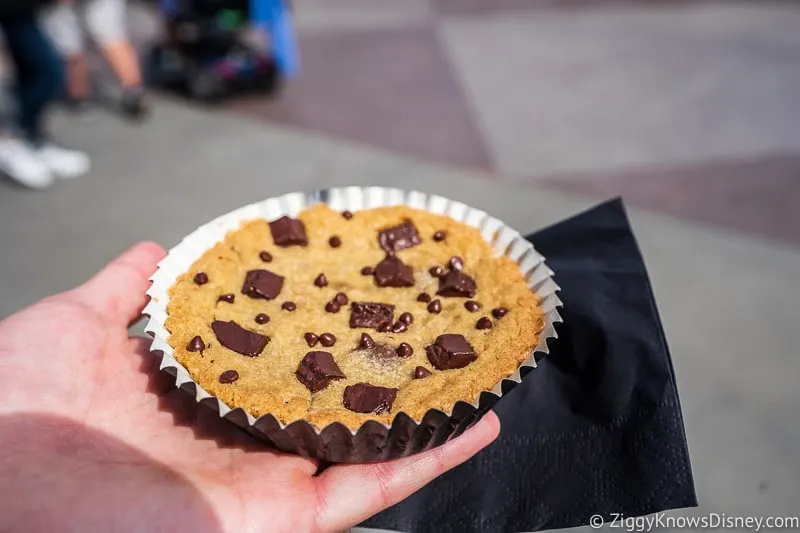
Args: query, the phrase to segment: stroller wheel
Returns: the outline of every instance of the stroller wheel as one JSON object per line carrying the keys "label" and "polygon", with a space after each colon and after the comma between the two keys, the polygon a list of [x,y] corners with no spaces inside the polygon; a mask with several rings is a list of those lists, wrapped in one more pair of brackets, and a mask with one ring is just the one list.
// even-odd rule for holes
{"label": "stroller wheel", "polygon": [[220,100],[225,94],[225,82],[214,71],[197,68],[193,68],[188,72],[187,79],[187,89],[192,97],[207,103],[214,103]]}

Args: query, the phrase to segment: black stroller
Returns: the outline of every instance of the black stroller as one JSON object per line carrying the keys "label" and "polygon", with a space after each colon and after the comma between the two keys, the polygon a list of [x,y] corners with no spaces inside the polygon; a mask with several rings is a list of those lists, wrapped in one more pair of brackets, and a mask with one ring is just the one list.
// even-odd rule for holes
{"label": "black stroller", "polygon": [[[280,87],[282,79],[297,71],[297,57],[289,14],[282,0],[161,0],[159,7],[165,21],[165,38],[151,47],[146,63],[149,83],[154,86],[184,90],[192,97],[205,102],[215,102],[237,90],[255,90],[270,94]],[[262,28],[271,40],[271,48],[244,43],[243,32],[250,27]]]}

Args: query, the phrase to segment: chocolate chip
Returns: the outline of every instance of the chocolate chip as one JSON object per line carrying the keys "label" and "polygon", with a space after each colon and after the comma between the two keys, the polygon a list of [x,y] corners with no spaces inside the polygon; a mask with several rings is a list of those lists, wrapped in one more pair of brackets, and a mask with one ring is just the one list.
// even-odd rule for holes
{"label": "chocolate chip", "polygon": [[324,273],[320,273],[314,280],[314,285],[320,288],[325,287],[328,285],[328,281]]}
{"label": "chocolate chip", "polygon": [[413,322],[413,316],[412,314],[408,312],[404,312],[399,316],[398,320],[403,323],[407,325],[411,325]]}
{"label": "chocolate chip", "polygon": [[292,312],[295,311],[297,307],[295,303],[291,301],[287,301],[282,304],[281,308],[286,311]]}
{"label": "chocolate chip", "polygon": [[273,259],[273,257],[269,252],[265,251],[261,251],[259,254],[259,258],[264,262],[271,262]]}
{"label": "chocolate chip", "polygon": [[413,348],[407,343],[401,343],[396,350],[398,356],[403,358],[410,357],[413,353]]}
{"label": "chocolate chip", "polygon": [[280,294],[284,282],[284,278],[267,270],[259,269],[261,270],[252,270],[247,272],[242,288],[241,292],[251,298],[272,300]]}
{"label": "chocolate chip", "polygon": [[443,231],[436,231],[433,235],[433,240],[437,242],[439,242],[443,241],[446,237],[446,233]]}
{"label": "chocolate chip", "polygon": [[313,333],[309,332],[308,332],[304,334],[304,338],[309,347],[312,347],[316,345],[319,339],[317,335]]}
{"label": "chocolate chip", "polygon": [[432,375],[432,372],[431,372],[426,368],[422,366],[417,366],[414,371],[413,378],[416,379],[423,379],[427,377]]}
{"label": "chocolate chip", "polygon": [[428,359],[434,367],[439,370],[443,370],[463,368],[478,358],[473,348],[461,334],[443,334],[436,338],[435,344],[426,347],[426,352]]}
{"label": "chocolate chip", "polygon": [[341,306],[346,305],[349,301],[347,295],[342,292],[340,292],[335,295],[334,300],[335,302]]}
{"label": "chocolate chip", "polygon": [[239,378],[239,373],[235,370],[225,370],[219,377],[219,382],[223,384],[228,384],[236,382]]}
{"label": "chocolate chip", "polygon": [[476,323],[476,329],[482,330],[486,329],[490,329],[494,326],[493,325],[491,321],[488,317],[481,317]]}
{"label": "chocolate chip", "polygon": [[198,272],[194,277],[193,280],[195,284],[199,285],[203,285],[207,283],[208,283],[209,279],[206,273],[202,272]]}
{"label": "chocolate chip", "polygon": [[448,263],[449,267],[454,270],[461,270],[463,267],[463,259],[457,256],[452,256],[454,257],[451,257]]}
{"label": "chocolate chip", "polygon": [[325,307],[325,311],[331,313],[338,313],[340,309],[340,305],[335,301],[330,301],[326,303]]}
{"label": "chocolate chip", "polygon": [[233,321],[227,322],[216,320],[211,325],[214,332],[221,345],[240,354],[252,357],[258,356],[270,340],[269,337],[256,332],[250,331],[243,328]]}
{"label": "chocolate chip", "polygon": [[222,301],[223,302],[230,303],[234,303],[235,298],[235,294],[227,293],[229,294],[224,294],[218,297],[218,302]]}
{"label": "chocolate chip", "polygon": [[378,240],[381,247],[387,252],[391,251],[394,252],[409,248],[417,245],[421,242],[416,228],[410,220],[406,221],[396,226],[379,231]]}
{"label": "chocolate chip", "polygon": [[398,321],[392,327],[392,332],[395,333],[401,333],[407,331],[408,327],[405,323]]}
{"label": "chocolate chip", "polygon": [[477,290],[477,286],[474,280],[469,276],[458,270],[451,270],[439,279],[439,288],[437,295],[449,297],[467,297],[472,298],[475,294]]}
{"label": "chocolate chip", "polygon": [[287,215],[269,223],[273,241],[277,246],[285,247],[295,245],[307,246],[308,242],[304,224],[301,220],[289,218]]}
{"label": "chocolate chip", "polygon": [[186,346],[186,350],[190,352],[201,352],[206,348],[205,344],[200,336],[194,336],[191,340]]}
{"label": "chocolate chip", "polygon": [[321,345],[325,347],[329,347],[333,346],[336,342],[336,338],[333,334],[329,333],[324,333],[319,336],[319,341]]}
{"label": "chocolate chip", "polygon": [[361,274],[365,276],[369,276],[374,274],[374,268],[370,266],[364,266],[361,270]]}
{"label": "chocolate chip", "polygon": [[346,377],[338,366],[329,352],[321,351],[313,351],[307,353],[299,365],[295,373],[297,379],[313,393],[318,392],[327,388],[331,381],[343,379]]}
{"label": "chocolate chip", "polygon": [[440,266],[434,266],[429,269],[429,271],[430,275],[434,277],[439,278],[443,275],[444,275],[444,269]]}
{"label": "chocolate chip", "polygon": [[385,323],[380,325],[375,329],[379,332],[385,333],[391,331],[392,325],[391,323]]}
{"label": "chocolate chip", "polygon": [[341,246],[342,242],[339,236],[332,236],[329,240],[329,245],[333,248],[337,248]]}
{"label": "chocolate chip", "polygon": [[431,301],[431,296],[427,293],[423,292],[418,295],[417,300],[419,302],[424,302],[426,303]]}
{"label": "chocolate chip", "polygon": [[353,213],[348,210],[346,210],[341,213],[342,217],[348,220],[352,219],[353,217]]}
{"label": "chocolate chip", "polygon": [[375,270],[375,280],[377,285],[381,287],[409,287],[414,285],[414,278],[412,269],[395,256],[388,256],[378,264]]}
{"label": "chocolate chip", "polygon": [[440,313],[442,309],[441,302],[439,299],[435,299],[428,304],[427,309],[430,313],[432,313],[436,314]]}
{"label": "chocolate chip", "polygon": [[359,348],[364,349],[368,349],[374,347],[375,343],[371,336],[366,333],[362,333],[360,339]]}
{"label": "chocolate chip", "polygon": [[267,314],[261,313],[257,315],[256,315],[255,319],[256,323],[261,324],[265,324],[269,322],[270,318]]}
{"label": "chocolate chip", "polygon": [[469,300],[464,303],[464,308],[470,312],[477,312],[481,307],[479,303],[473,300]]}
{"label": "chocolate chip", "polygon": [[492,315],[497,319],[499,319],[503,317],[507,314],[509,310],[507,308],[503,307],[499,307],[492,310]]}
{"label": "chocolate chip", "polygon": [[397,388],[386,388],[372,385],[365,383],[359,383],[354,385],[350,385],[345,388],[343,399],[344,406],[349,410],[360,413],[368,413],[381,414],[390,410],[397,393]]}
{"label": "chocolate chip", "polygon": [[391,325],[393,321],[394,311],[394,305],[368,302],[353,302],[350,308],[351,312],[349,324],[351,328],[374,328],[376,329],[382,325]]}

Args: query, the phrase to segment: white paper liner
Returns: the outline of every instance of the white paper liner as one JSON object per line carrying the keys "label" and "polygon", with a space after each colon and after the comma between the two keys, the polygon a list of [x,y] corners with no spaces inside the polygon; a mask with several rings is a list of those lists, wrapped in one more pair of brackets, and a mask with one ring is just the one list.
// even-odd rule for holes
{"label": "white paper liner", "polygon": [[[305,455],[318,456],[327,453],[308,449],[304,445],[280,443],[286,435],[276,435],[285,431],[292,438],[301,432],[308,441],[309,429],[318,436],[322,433],[341,435],[345,427],[355,442],[363,434],[375,435],[376,424],[384,427],[382,433],[388,444],[390,431],[399,417],[421,428],[430,413],[451,417],[458,404],[448,412],[431,409],[421,420],[413,419],[403,412],[396,413],[391,424],[368,421],[355,431],[337,423],[319,429],[303,421],[284,424],[268,413],[257,419],[240,408],[232,408],[194,382],[188,372],[173,356],[173,348],[168,341],[170,335],[165,326],[170,289],[180,275],[188,271],[193,263],[231,231],[239,228],[246,221],[261,218],[271,221],[285,215],[295,217],[301,210],[323,202],[336,211],[354,211],[387,206],[404,205],[449,217],[479,229],[484,239],[492,245],[496,256],[505,255],[517,262],[530,288],[539,297],[539,304],[544,313],[545,323],[539,343],[529,356],[511,376],[502,380],[490,391],[481,391],[471,404],[478,416],[473,416],[469,423],[473,423],[500,397],[521,381],[521,369],[535,368],[537,360],[549,352],[548,341],[557,337],[554,325],[562,321],[557,308],[563,305],[557,294],[560,289],[553,279],[553,272],[545,265],[544,258],[519,232],[484,212],[454,200],[421,192],[379,187],[343,187],[305,193],[296,192],[254,203],[225,214],[198,228],[170,250],[150,279],[152,283],[147,293],[151,300],[142,313],[149,317],[144,330],[153,336],[151,351],[162,354],[160,368],[176,376],[176,386],[193,393],[197,401],[215,408],[219,414],[259,436],[265,434],[263,427],[270,427],[270,441],[279,447]],[[369,453],[360,453],[358,460],[375,460],[404,455],[401,449],[399,454],[383,454],[372,459]],[[465,428],[451,425],[451,433],[459,435]],[[438,416],[440,422],[429,427],[429,434],[438,430],[442,417]],[[422,442],[422,446],[432,447],[442,442]],[[452,435],[441,433],[439,441],[447,440]],[[335,457],[318,457],[327,460],[342,460]],[[487,399],[486,392],[496,397]],[[298,423],[308,427],[298,428]]]}

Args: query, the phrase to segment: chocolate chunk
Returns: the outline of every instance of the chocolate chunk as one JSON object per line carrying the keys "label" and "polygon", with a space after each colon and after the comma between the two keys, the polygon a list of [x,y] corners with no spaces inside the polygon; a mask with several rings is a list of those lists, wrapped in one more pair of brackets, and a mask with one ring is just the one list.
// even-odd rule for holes
{"label": "chocolate chunk", "polygon": [[223,384],[228,384],[236,382],[239,378],[239,373],[235,370],[225,370],[219,377],[219,382]]}
{"label": "chocolate chunk", "polygon": [[431,301],[431,296],[427,293],[423,292],[418,295],[417,300],[418,302],[422,302],[427,303]]}
{"label": "chocolate chunk", "polygon": [[444,275],[444,269],[440,266],[434,266],[429,269],[429,271],[430,275],[434,277],[439,278]]}
{"label": "chocolate chunk", "polygon": [[435,344],[426,347],[426,352],[428,359],[434,367],[439,370],[443,370],[463,368],[478,358],[473,348],[461,334],[443,334],[436,339]]}
{"label": "chocolate chunk", "polygon": [[211,324],[218,341],[225,347],[240,354],[252,357],[258,356],[270,340],[268,336],[247,330],[243,328],[233,321],[226,322],[217,320]]}
{"label": "chocolate chunk", "polygon": [[206,273],[202,272],[198,272],[194,277],[193,280],[195,284],[199,285],[203,285],[207,283],[208,283],[209,279]]}
{"label": "chocolate chunk", "polygon": [[481,307],[479,303],[473,300],[469,300],[464,303],[464,308],[470,312],[477,312]]}
{"label": "chocolate chunk", "polygon": [[398,258],[394,256],[388,256],[378,264],[375,270],[375,280],[377,285],[381,287],[409,287],[414,285],[414,278],[412,269]]}
{"label": "chocolate chunk", "polygon": [[397,393],[397,389],[375,386],[365,383],[346,386],[343,397],[343,405],[349,410],[360,413],[368,413],[381,414],[390,410]]}
{"label": "chocolate chunk", "polygon": [[299,365],[295,374],[298,380],[304,385],[313,393],[323,390],[329,385],[331,381],[343,379],[346,377],[336,363],[331,353],[323,351],[313,351],[307,353]]}
{"label": "chocolate chunk", "polygon": [[509,310],[507,308],[503,307],[499,307],[492,310],[492,315],[497,319],[499,319],[503,317],[507,314]]}
{"label": "chocolate chunk", "polygon": [[335,301],[330,301],[326,303],[325,307],[325,311],[331,313],[338,313],[340,309],[340,305],[334,300]]}
{"label": "chocolate chunk", "polygon": [[360,339],[359,348],[364,349],[368,349],[374,347],[375,343],[371,336],[366,333],[362,333]]}
{"label": "chocolate chunk", "polygon": [[342,242],[339,236],[332,236],[329,240],[329,245],[333,248],[337,248],[341,246]]}
{"label": "chocolate chunk", "polygon": [[417,245],[421,242],[416,228],[410,220],[406,221],[396,226],[379,231],[378,240],[381,247],[387,252],[391,251],[394,252],[409,248]]}
{"label": "chocolate chunk", "polygon": [[273,257],[269,252],[265,251],[261,251],[259,254],[259,258],[264,262],[271,262],[273,259]]}
{"label": "chocolate chunk", "polygon": [[401,333],[407,331],[408,327],[404,322],[398,321],[392,327],[392,332],[395,333]]}
{"label": "chocolate chunk", "polygon": [[316,345],[318,341],[318,337],[315,333],[308,332],[304,334],[304,338],[310,348]]}
{"label": "chocolate chunk", "polygon": [[449,259],[448,265],[451,269],[456,270],[461,270],[463,267],[463,259],[457,256],[454,256]]}
{"label": "chocolate chunk", "polygon": [[284,247],[295,245],[307,246],[308,242],[304,224],[301,220],[290,218],[285,216],[269,223],[270,228],[274,243],[279,246]]}
{"label": "chocolate chunk", "polygon": [[242,288],[241,292],[251,298],[258,298],[271,300],[277,297],[280,293],[282,289],[284,281],[283,277],[266,270],[252,270],[247,272]]}
{"label": "chocolate chunk", "polygon": [[384,323],[377,327],[376,330],[383,333],[390,332],[392,328],[392,324],[390,323]]}
{"label": "chocolate chunk", "polygon": [[374,274],[374,268],[370,266],[364,266],[361,270],[361,274],[365,276],[369,276]]}
{"label": "chocolate chunk", "polygon": [[295,311],[297,307],[295,303],[291,301],[287,301],[282,304],[281,308],[286,311],[292,312]]}
{"label": "chocolate chunk", "polygon": [[350,320],[349,324],[351,328],[374,328],[376,329],[382,325],[390,325],[393,323],[394,309],[394,305],[368,302],[353,302],[350,307],[351,311]]}
{"label": "chocolate chunk", "polygon": [[348,220],[352,219],[353,217],[353,213],[348,210],[346,210],[341,213],[342,217]]}
{"label": "chocolate chunk", "polygon": [[469,276],[458,270],[451,270],[439,279],[439,288],[437,295],[449,297],[467,297],[471,298],[475,295],[477,288],[475,281]]}
{"label": "chocolate chunk", "polygon": [[412,314],[408,312],[404,312],[399,316],[398,320],[403,323],[407,325],[411,325],[413,322],[413,316]]}
{"label": "chocolate chunk", "polygon": [[190,352],[201,352],[206,348],[205,344],[200,336],[194,336],[191,340],[186,346],[186,350]]}
{"label": "chocolate chunk", "polygon": [[443,241],[446,237],[446,232],[442,231],[436,231],[433,235],[433,240],[437,242],[439,242]]}
{"label": "chocolate chunk", "polygon": [[410,357],[413,353],[413,348],[407,343],[401,343],[396,350],[398,356],[403,358]]}
{"label": "chocolate chunk", "polygon": [[490,329],[494,326],[493,325],[491,321],[488,317],[481,317],[476,323],[476,329],[482,330],[486,329]]}
{"label": "chocolate chunk", "polygon": [[413,378],[416,379],[423,379],[427,377],[432,375],[432,372],[430,371],[426,368],[422,366],[417,366],[414,371]]}
{"label": "chocolate chunk", "polygon": [[441,302],[439,299],[435,299],[428,304],[427,309],[430,313],[436,314],[440,313],[442,309]]}
{"label": "chocolate chunk", "polygon": [[229,294],[224,294],[218,297],[218,302],[222,301],[223,302],[230,303],[234,303],[235,298],[235,294],[227,293]]}
{"label": "chocolate chunk", "polygon": [[341,306],[346,305],[349,301],[347,295],[342,292],[340,292],[335,295],[334,300],[335,302]]}
{"label": "chocolate chunk", "polygon": [[367,355],[373,359],[384,360],[396,360],[398,355],[396,349],[388,344],[380,343],[376,343],[375,345],[367,350]]}
{"label": "chocolate chunk", "polygon": [[321,345],[325,347],[329,347],[333,346],[336,342],[336,338],[333,334],[329,333],[324,333],[319,336],[319,341]]}
{"label": "chocolate chunk", "polygon": [[265,324],[269,322],[270,321],[270,317],[268,315],[264,313],[259,313],[261,314],[256,315],[255,319],[256,323],[261,324]]}
{"label": "chocolate chunk", "polygon": [[314,285],[320,288],[325,287],[328,285],[328,281],[324,273],[320,273],[314,280]]}

